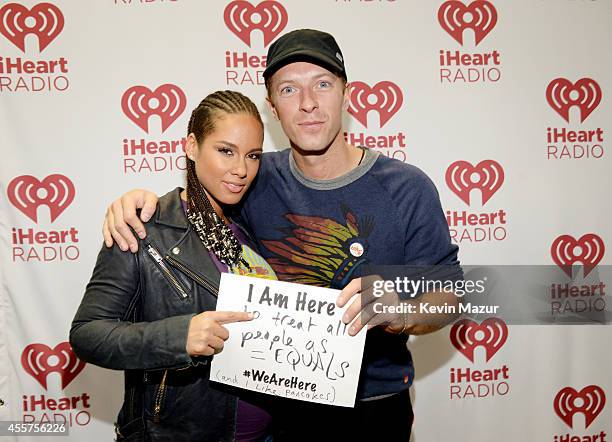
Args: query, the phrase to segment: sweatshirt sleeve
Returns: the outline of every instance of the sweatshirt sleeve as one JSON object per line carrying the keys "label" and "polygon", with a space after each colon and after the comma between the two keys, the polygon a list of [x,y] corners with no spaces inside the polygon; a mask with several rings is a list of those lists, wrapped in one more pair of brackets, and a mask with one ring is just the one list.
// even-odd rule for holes
{"label": "sweatshirt sleeve", "polygon": [[437,265],[454,266],[459,264],[458,255],[458,246],[451,242],[449,230],[443,211],[437,190],[433,182],[422,171],[415,180],[413,196],[410,201],[402,202],[408,205],[405,210],[409,214],[404,245],[405,249],[405,264],[416,265]]}

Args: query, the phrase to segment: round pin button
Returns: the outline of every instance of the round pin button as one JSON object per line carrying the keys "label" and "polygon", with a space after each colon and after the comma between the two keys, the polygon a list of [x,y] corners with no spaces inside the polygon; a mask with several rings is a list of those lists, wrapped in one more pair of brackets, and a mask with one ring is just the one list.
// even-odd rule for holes
{"label": "round pin button", "polygon": [[354,242],[356,243],[351,244],[349,249],[351,254],[355,257],[360,257],[362,256],[364,252],[364,247],[358,242]]}

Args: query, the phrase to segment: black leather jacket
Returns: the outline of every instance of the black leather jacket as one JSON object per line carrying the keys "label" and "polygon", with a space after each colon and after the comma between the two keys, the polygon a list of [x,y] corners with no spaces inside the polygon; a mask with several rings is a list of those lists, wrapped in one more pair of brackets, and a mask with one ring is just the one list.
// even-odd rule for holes
{"label": "black leather jacket", "polygon": [[111,248],[102,247],[92,276],[71,327],[70,342],[79,359],[107,368],[125,370],[125,396],[116,427],[118,438],[126,440],[184,440],[233,441],[235,432],[236,397],[209,387],[210,357],[191,358],[186,351],[187,332],[191,318],[197,313],[215,309],[220,274],[196,233],[191,228],[182,208],[179,194],[182,189],[178,188],[160,198],[154,217],[146,224],[147,238],[140,240],[138,253],[123,252],[115,245]]}

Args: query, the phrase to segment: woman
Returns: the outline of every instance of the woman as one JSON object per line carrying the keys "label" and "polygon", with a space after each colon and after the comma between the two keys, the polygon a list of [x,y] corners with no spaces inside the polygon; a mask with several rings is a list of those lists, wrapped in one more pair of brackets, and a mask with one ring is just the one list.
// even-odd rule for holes
{"label": "woman", "polygon": [[221,272],[227,271],[247,275],[275,278],[273,270],[253,249],[246,233],[229,219],[228,212],[244,196],[258,171],[263,141],[263,123],[256,107],[245,95],[232,91],[220,91],[207,96],[191,114],[185,148],[187,159],[187,190],[178,188],[161,198],[156,212],[147,226],[148,236],[140,242],[137,254],[103,246],[81,304],[72,323],[69,342],[80,359],[107,368],[125,370],[125,395],[116,426],[118,440],[256,440],[264,436],[270,417],[265,411],[209,386],[210,358],[221,350],[229,334],[223,323],[251,320],[249,312],[214,312]]}

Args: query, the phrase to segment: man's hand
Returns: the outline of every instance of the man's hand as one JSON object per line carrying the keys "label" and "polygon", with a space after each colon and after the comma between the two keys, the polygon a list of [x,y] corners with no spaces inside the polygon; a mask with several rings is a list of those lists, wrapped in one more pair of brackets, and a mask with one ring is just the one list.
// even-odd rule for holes
{"label": "man's hand", "polygon": [[253,319],[252,313],[246,312],[216,311],[206,311],[193,317],[190,322],[186,346],[187,353],[191,356],[210,356],[223,351],[224,343],[229,337],[229,331],[223,325],[228,323],[248,321]]}
{"label": "man's hand", "polygon": [[375,326],[382,325],[385,331],[394,334],[398,334],[407,329],[406,316],[400,314],[378,313],[375,311],[381,306],[399,305],[399,296],[395,293],[386,293],[381,297],[375,296],[371,284],[375,278],[370,277],[366,278],[358,278],[354,279],[346,285],[337,298],[336,303],[340,308],[344,307],[348,302],[352,300],[351,304],[345,311],[342,321],[346,324],[351,324],[348,332],[350,336],[356,335],[363,327],[367,325],[369,329]]}
{"label": "man's hand", "polygon": [[[138,250],[138,243],[130,227],[132,228],[141,239],[145,238],[146,232],[142,222],[147,222],[155,211],[158,199],[157,195],[149,191],[141,189],[134,189],[113,202],[108,208],[106,214],[103,226],[103,231],[104,241],[107,247],[111,247],[114,239],[121,250],[126,251],[129,249],[134,253]],[[135,211],[140,208],[141,208],[140,220]]]}
{"label": "man's hand", "polygon": [[350,324],[348,335],[354,336],[366,325],[370,328],[377,326],[383,326],[385,332],[393,334],[405,334],[420,335],[437,331],[457,318],[458,314],[444,313],[444,309],[439,313],[431,313],[428,309],[424,312],[420,309],[421,304],[428,306],[453,307],[457,312],[459,301],[455,293],[445,292],[431,292],[425,293],[414,299],[402,301],[396,291],[386,291],[380,296],[375,296],[373,285],[374,281],[383,279],[374,276],[370,277],[353,279],[341,292],[337,299],[336,304],[341,308],[352,300],[351,304],[346,310],[342,320],[346,324]]}

